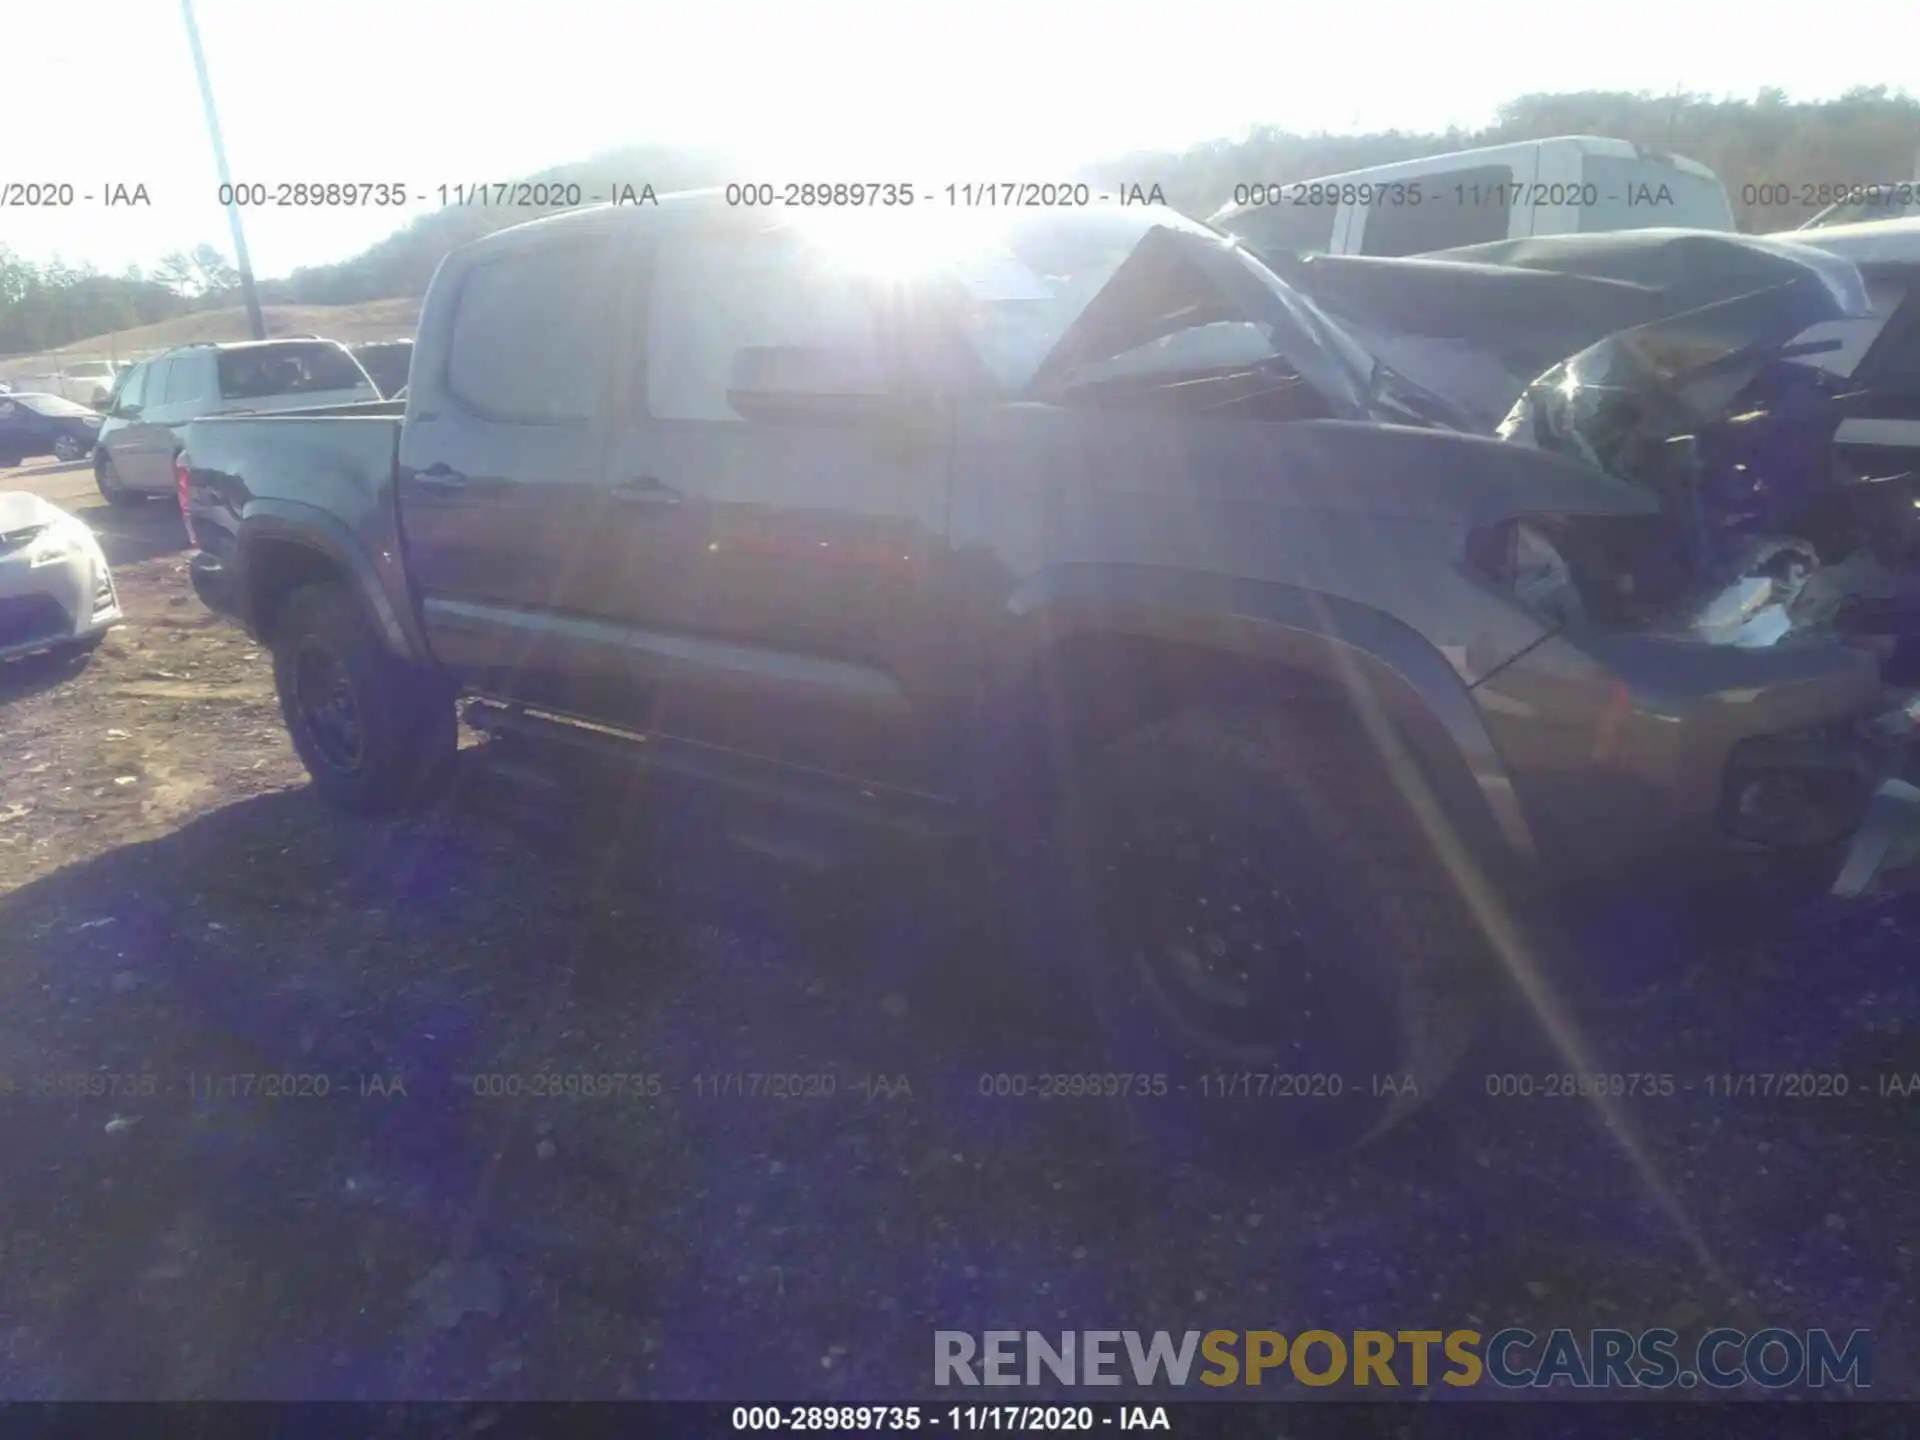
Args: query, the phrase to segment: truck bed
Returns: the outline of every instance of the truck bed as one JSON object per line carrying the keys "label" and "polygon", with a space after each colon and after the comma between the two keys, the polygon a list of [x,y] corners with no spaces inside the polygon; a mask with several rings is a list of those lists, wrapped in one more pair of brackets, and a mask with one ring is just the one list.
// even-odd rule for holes
{"label": "truck bed", "polygon": [[209,606],[234,614],[252,628],[234,588],[235,542],[241,520],[256,521],[255,530],[280,523],[326,537],[332,547],[371,566],[397,603],[406,604],[393,480],[404,402],[378,401],[263,416],[214,417],[185,426],[181,459],[188,473],[181,509],[197,552],[193,562],[194,585]]}

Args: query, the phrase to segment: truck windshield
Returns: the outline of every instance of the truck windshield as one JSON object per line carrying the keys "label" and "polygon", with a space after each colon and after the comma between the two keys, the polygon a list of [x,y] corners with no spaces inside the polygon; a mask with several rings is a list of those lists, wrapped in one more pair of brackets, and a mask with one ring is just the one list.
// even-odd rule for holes
{"label": "truck windshield", "polygon": [[1154,224],[1153,212],[1143,209],[1137,215],[1108,211],[1024,218],[981,234],[976,245],[950,260],[945,274],[961,293],[962,325],[968,344],[1001,388],[1010,393],[1023,389],[1060,338],[1107,283]]}
{"label": "truck windshield", "polygon": [[223,399],[257,399],[280,395],[327,392],[370,387],[366,375],[346,351],[328,342],[285,344],[220,352],[218,363],[220,390]]}
{"label": "truck windshield", "polygon": [[[1005,394],[1024,391],[1061,340],[1154,229],[1188,233],[1209,243],[1262,294],[1255,312],[1277,309],[1352,372],[1348,384],[1363,384],[1372,362],[1349,340],[1247,252],[1225,242],[1212,230],[1165,208],[1143,207],[1025,217],[999,226],[963,254],[949,258],[943,272],[960,293],[961,326],[968,345]],[[1254,363],[1277,354],[1268,313],[1213,313],[1210,304],[1167,319],[1163,329],[1096,359],[1100,378],[1227,364]],[[1142,309],[1151,309],[1161,296],[1140,294]]]}

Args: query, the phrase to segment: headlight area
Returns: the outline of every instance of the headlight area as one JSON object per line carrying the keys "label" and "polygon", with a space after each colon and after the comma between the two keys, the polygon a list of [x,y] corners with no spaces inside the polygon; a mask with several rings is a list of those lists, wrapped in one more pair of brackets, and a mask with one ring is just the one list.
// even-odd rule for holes
{"label": "headlight area", "polygon": [[1789,734],[1749,738],[1736,745],[1727,760],[1720,818],[1721,829],[1736,840],[1771,848],[1810,849],[1831,845],[1856,831],[1884,771],[1874,748],[1860,736],[1837,726]]}
{"label": "headlight area", "polygon": [[1654,631],[1670,627],[1702,590],[1682,537],[1661,516],[1580,516],[1532,515],[1513,517],[1473,532],[1467,540],[1466,561],[1473,571],[1524,608],[1556,627],[1587,624],[1633,631]]}
{"label": "headlight area", "polygon": [[[1798,852],[1826,868],[1836,847],[1851,845],[1842,873],[1868,876],[1840,893],[1853,894],[1901,857],[1920,858],[1920,794],[1899,780],[1920,729],[1920,696],[1877,685],[1869,658],[1806,602],[1820,561],[1803,540],[1753,540],[1734,564],[1703,575],[1671,528],[1636,517],[1522,516],[1490,526],[1470,537],[1467,560],[1484,582],[1591,654],[1605,656],[1622,709],[1632,707],[1632,676],[1659,676],[1652,712],[1668,736],[1650,751],[1663,783],[1683,787],[1698,818],[1741,851]],[[1620,742],[1596,709],[1595,758]]]}
{"label": "headlight area", "polygon": [[76,557],[90,558],[98,565],[105,565],[96,540],[90,530],[79,521],[69,520],[46,526],[32,541],[27,550],[29,566],[35,568],[60,563]]}

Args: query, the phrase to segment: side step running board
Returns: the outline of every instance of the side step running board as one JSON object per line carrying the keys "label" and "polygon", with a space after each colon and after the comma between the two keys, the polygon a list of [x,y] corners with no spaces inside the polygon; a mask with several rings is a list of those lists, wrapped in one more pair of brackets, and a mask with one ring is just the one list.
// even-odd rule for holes
{"label": "side step running board", "polygon": [[733,754],[708,746],[534,712],[491,701],[469,700],[463,712],[465,723],[484,734],[562,745],[612,761],[723,788],[746,798],[806,812],[821,818],[930,839],[961,837],[971,830],[958,806],[939,797]]}

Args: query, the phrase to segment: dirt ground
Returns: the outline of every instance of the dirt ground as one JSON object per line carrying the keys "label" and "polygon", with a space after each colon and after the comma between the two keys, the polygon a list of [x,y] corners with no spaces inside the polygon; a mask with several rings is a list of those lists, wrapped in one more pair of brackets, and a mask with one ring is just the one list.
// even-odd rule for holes
{"label": "dirt ground", "polygon": [[[1578,924],[1564,987],[1604,1070],[1673,1076],[1672,1094],[1619,1101],[1620,1132],[1586,1099],[1488,1095],[1488,1077],[1564,1070],[1524,1015],[1505,1016],[1454,1092],[1380,1147],[1309,1167],[1194,1161],[1184,1143],[1192,1096],[1141,1105],[983,1097],[980,1077],[1071,1068],[1088,1052],[1074,1008],[995,945],[992,896],[962,867],[916,855],[818,873],[739,845],[735,823],[699,801],[623,780],[540,788],[472,746],[452,795],[430,815],[375,824],[340,818],[312,798],[280,728],[266,656],[192,597],[178,517],[165,504],[109,513],[83,465],[0,474],[76,510],[103,535],[129,618],[90,661],[0,671],[0,1398],[932,1398],[933,1330],[1478,1328],[1778,1326],[1874,1332],[1873,1398],[1920,1398],[1920,1201],[1914,1184],[1920,1078],[1920,907],[1804,908],[1707,946],[1693,921],[1624,902]],[[1846,1075],[1844,1096],[1726,1099],[1708,1077],[1734,1072]]]}

